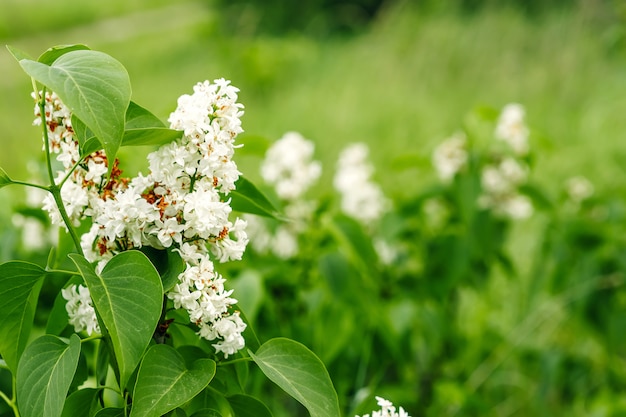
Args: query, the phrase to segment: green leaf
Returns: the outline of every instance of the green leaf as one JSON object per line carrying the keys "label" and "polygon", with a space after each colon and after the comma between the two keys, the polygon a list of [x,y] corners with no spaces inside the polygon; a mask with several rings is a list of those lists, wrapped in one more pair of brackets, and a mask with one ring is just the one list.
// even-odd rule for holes
{"label": "green leaf", "polygon": [[101,408],[98,401],[98,396],[102,389],[92,388],[83,388],[85,389],[78,390],[69,395],[66,400],[62,412],[61,417],[73,417],[83,415],[91,416],[98,410]]}
{"label": "green leaf", "polygon": [[286,392],[306,407],[312,417],[341,417],[337,394],[325,366],[317,356],[302,344],[287,338],[274,338],[263,344],[255,353],[248,351],[255,362],[266,376]]}
{"label": "green leaf", "polygon": [[93,266],[82,256],[75,254],[69,255],[76,265],[88,286],[95,307],[111,338],[113,348],[120,371],[120,385],[123,390],[140,360],[152,337],[160,317],[163,299],[161,280],[155,268],[146,256],[138,251],[127,251],[117,255],[108,262],[101,274],[97,274]]}
{"label": "green leaf", "polygon": [[131,101],[126,113],[126,126],[122,143],[123,146],[164,145],[182,137],[182,132],[167,128],[163,122],[157,117],[146,109]]}
{"label": "green leaf", "polygon": [[21,416],[26,417],[59,417],[62,413],[67,393],[74,376],[78,362],[81,348],[80,338],[74,333],[69,339],[69,343],[55,336],[49,335],[42,336],[31,343],[26,349],[19,363],[16,377],[17,401]]}
{"label": "green leaf", "polygon": [[38,296],[46,273],[44,269],[34,264],[20,261],[11,261],[0,265],[0,298],[3,302],[0,306],[0,354],[14,374],[18,366],[18,361],[27,343],[33,323]]}
{"label": "green leaf", "polygon": [[61,45],[52,47],[47,50],[39,57],[37,61],[44,64],[51,65],[57,59],[61,56],[69,52],[79,50],[89,50],[90,48],[85,45],[79,44],[72,45]]}
{"label": "green leaf", "polygon": [[185,364],[185,359],[173,347],[162,344],[152,346],[147,352],[139,369],[133,397],[134,401],[130,417],[158,417],[182,405],[200,393],[210,382],[216,371],[216,365],[214,361],[209,359],[198,359],[189,370]]}
{"label": "green leaf", "polygon": [[229,194],[232,196],[231,207],[235,210],[240,212],[260,215],[277,219],[281,218],[278,211],[262,192],[251,182],[242,176],[241,175],[236,183],[236,189]]}
{"label": "green leaf", "polygon": [[151,128],[129,129],[125,130],[122,143],[122,146],[135,146],[158,145],[163,145],[174,141],[182,137],[182,132],[175,130],[163,127],[164,128]]}
{"label": "green leaf", "polygon": [[191,417],[222,417],[222,414],[218,411],[213,409],[209,409],[205,408],[206,409],[201,409],[194,412]]}
{"label": "green leaf", "polygon": [[20,64],[27,74],[56,93],[69,108],[100,140],[109,160],[113,161],[121,144],[125,127],[125,114],[130,102],[131,88],[128,73],[121,63],[104,53],[90,50],[73,50],[60,56],[49,66],[40,62],[24,59],[19,60]]}
{"label": "green leaf", "polygon": [[168,292],[170,290],[179,282],[178,277],[185,269],[185,265],[179,253],[171,249],[157,249],[145,246],[140,249],[149,259],[156,268],[161,278],[164,292]]}
{"label": "green leaf", "polygon": [[0,188],[4,187],[5,186],[13,184],[13,182],[5,171],[1,168],[0,169]]}
{"label": "green leaf", "polygon": [[253,397],[245,395],[239,394],[227,398],[234,412],[237,417],[272,417],[272,414],[265,404]]}
{"label": "green leaf", "polygon": [[126,413],[124,408],[116,408],[108,407],[102,409],[93,416],[96,417],[126,417]]}
{"label": "green leaf", "polygon": [[18,62],[24,59],[27,59],[32,60],[33,58],[25,52],[19,49],[12,46],[7,45],[6,47],[7,49],[11,54]]}
{"label": "green leaf", "polygon": [[131,101],[126,112],[126,129],[158,128],[166,127],[164,123],[155,115],[143,107],[132,101]]}

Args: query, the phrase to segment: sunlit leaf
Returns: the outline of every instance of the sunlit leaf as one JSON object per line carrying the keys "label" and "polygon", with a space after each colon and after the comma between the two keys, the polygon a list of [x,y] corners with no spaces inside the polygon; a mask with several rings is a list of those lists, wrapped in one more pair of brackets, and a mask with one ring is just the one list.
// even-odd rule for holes
{"label": "sunlit leaf", "polygon": [[75,254],[69,255],[78,268],[88,287],[95,306],[110,336],[116,358],[120,371],[120,385],[124,388],[146,349],[156,328],[161,312],[163,297],[161,280],[155,268],[146,256],[138,251],[127,251],[117,255],[108,262],[101,274],[97,274],[93,266],[82,256]]}
{"label": "sunlit leaf", "polygon": [[100,140],[110,160],[114,160],[123,137],[124,131],[126,110],[130,104],[131,88],[128,73],[121,63],[105,53],[89,50],[73,50],[60,56],[50,65],[26,59],[20,59],[20,64],[26,73],[58,95],[69,108]]}
{"label": "sunlit leaf", "polygon": [[80,338],[74,333],[69,339],[69,343],[55,336],[49,335],[42,336],[31,343],[26,349],[19,362],[16,379],[17,389],[17,398],[21,417],[59,417],[62,413],[66,396],[75,373],[79,358],[81,347]]}
{"label": "sunlit leaf", "polygon": [[265,343],[254,353],[249,351],[250,355],[266,376],[299,402],[306,407],[312,417],[341,417],[337,395],[325,366],[317,356],[302,344],[287,338],[274,338]]}

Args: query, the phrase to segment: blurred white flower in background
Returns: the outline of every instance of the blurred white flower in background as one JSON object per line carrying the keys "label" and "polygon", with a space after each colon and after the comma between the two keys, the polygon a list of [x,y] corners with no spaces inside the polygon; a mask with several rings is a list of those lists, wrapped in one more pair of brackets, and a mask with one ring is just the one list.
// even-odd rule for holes
{"label": "blurred white flower in background", "polygon": [[514,153],[521,156],[527,154],[529,150],[528,140],[529,134],[529,130],[525,123],[525,109],[521,104],[511,103],[504,106],[500,114],[495,130],[495,137],[509,144]]}
{"label": "blurred white flower in background", "polygon": [[333,183],[335,188],[341,194],[341,208],[344,213],[366,225],[380,219],[390,206],[390,202],[385,196],[380,186],[371,180],[374,170],[369,160],[369,149],[365,143],[353,143],[343,149],[339,156]]}
{"label": "blurred white flower in background", "polygon": [[296,132],[287,132],[268,149],[261,165],[261,175],[266,183],[273,186],[278,196],[285,200],[295,200],[305,193],[318,179],[321,173],[321,164],[317,161],[312,160],[314,151],[314,144]]}
{"label": "blurred white flower in background", "polygon": [[519,186],[526,182],[528,174],[528,170],[523,163],[510,157],[506,157],[498,162],[492,164],[486,165],[483,169],[481,176],[482,194],[479,196],[478,203],[481,207],[491,209],[497,214],[514,219],[522,219],[530,217],[533,212],[533,207],[529,198],[519,193]]}
{"label": "blurred white flower in background", "polygon": [[566,182],[566,191],[567,195],[571,201],[578,204],[587,199],[591,197],[594,193],[594,186],[586,177],[582,176],[574,176],[576,177],[569,178]]}
{"label": "blurred white flower in background", "polygon": [[459,132],[437,146],[433,152],[432,159],[433,164],[441,180],[446,183],[450,182],[459,171],[467,164],[468,158],[468,154],[465,133]]}

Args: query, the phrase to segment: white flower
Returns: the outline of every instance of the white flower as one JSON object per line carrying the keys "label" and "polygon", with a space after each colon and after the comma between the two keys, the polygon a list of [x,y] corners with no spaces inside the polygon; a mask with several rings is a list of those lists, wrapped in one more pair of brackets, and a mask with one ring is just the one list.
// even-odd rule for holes
{"label": "white flower", "polygon": [[464,133],[457,133],[457,134],[438,145],[434,150],[432,160],[435,168],[441,180],[445,182],[449,182],[466,164],[468,159],[468,153],[466,147],[466,139]]}
{"label": "white flower", "polygon": [[513,219],[522,219],[530,217],[533,212],[533,207],[531,201],[526,196],[520,195],[518,189],[526,180],[528,175],[526,166],[512,158],[508,157],[503,159],[498,163],[485,166],[481,174],[481,182],[483,193],[479,196],[478,205],[484,208],[493,209],[496,214]]}
{"label": "white flower", "polygon": [[287,132],[268,149],[261,165],[261,174],[266,183],[274,186],[277,194],[283,200],[294,200],[300,197],[319,177],[321,173],[321,164],[317,161],[313,161],[314,144],[296,132]]}
{"label": "white flower", "polygon": [[519,155],[524,155],[528,153],[528,141],[529,131],[525,124],[525,111],[522,105],[515,103],[505,105],[499,117],[495,131],[496,138],[509,144],[512,150]]}
{"label": "white flower", "polygon": [[[186,269],[178,276],[178,282],[167,294],[176,308],[186,309],[191,321],[198,326],[200,336],[216,341],[216,349],[229,356],[244,346],[241,333],[246,326],[232,310],[237,300],[231,297],[232,291],[225,290],[223,277],[216,271],[209,255],[213,255],[221,262],[242,258],[248,241],[245,221],[238,219],[233,223],[228,219],[231,212],[230,201],[223,201],[223,196],[233,190],[240,174],[233,160],[235,137],[242,131],[240,119],[243,106],[236,102],[238,90],[222,78],[212,83],[205,81],[194,86],[194,93],[180,97],[177,108],[170,116],[171,128],[184,131],[179,139],[163,146],[148,155],[150,173],[130,179],[121,177],[116,161],[107,161],[104,151],[94,152],[74,167],[79,158],[78,145],[71,133],[71,114],[53,95],[49,99],[48,112],[53,119],[46,119],[50,135],[50,148],[56,152],[65,169],[57,174],[57,183],[67,177],[61,191],[63,202],[72,222],[90,218],[93,227],[81,237],[81,246],[88,260],[96,263],[100,272],[111,258],[122,251],[147,245],[158,249],[169,248],[179,253]],[[63,224],[54,200],[48,196],[44,203],[54,224]],[[88,325],[75,318],[75,326]],[[57,129],[63,123],[65,131]],[[112,174],[104,181],[108,170]],[[73,293],[67,289],[68,298]]]}
{"label": "white flower", "polygon": [[67,300],[66,308],[69,318],[69,322],[74,328],[76,333],[85,330],[89,336],[93,333],[101,333],[88,288],[81,285],[71,285],[70,287],[64,288],[61,292],[64,299]]}
{"label": "white flower", "polygon": [[345,148],[340,154],[337,165],[337,171],[334,178],[334,186],[341,194],[341,208],[344,213],[366,224],[379,219],[389,206],[389,202],[378,185],[372,182],[370,178],[373,172],[373,167],[368,160],[369,150],[364,143],[355,143]]}
{"label": "white flower", "polygon": [[582,176],[576,176],[567,180],[566,185],[566,191],[569,198],[575,203],[579,203],[587,199],[593,195],[594,191],[594,187],[592,183],[586,178]]}
{"label": "white flower", "polygon": [[[401,407],[396,412],[396,407],[389,401],[381,397],[376,397],[378,405],[382,408],[377,411],[373,411],[371,417],[410,417],[408,413]],[[371,415],[367,414],[362,417],[369,417]],[[358,415],[354,417],[359,417]]]}

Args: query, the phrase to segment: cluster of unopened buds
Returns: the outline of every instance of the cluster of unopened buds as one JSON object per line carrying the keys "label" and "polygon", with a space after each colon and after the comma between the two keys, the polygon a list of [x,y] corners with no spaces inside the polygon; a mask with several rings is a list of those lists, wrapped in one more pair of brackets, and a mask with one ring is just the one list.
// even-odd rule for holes
{"label": "cluster of unopened buds", "polygon": [[[242,131],[240,118],[243,114],[242,105],[237,102],[238,90],[222,78],[211,83],[207,81],[195,85],[193,94],[180,96],[177,109],[169,116],[170,129],[181,130],[181,138],[162,146],[148,156],[150,173],[132,178],[123,178],[117,160],[111,163],[102,149],[81,158],[80,149],[72,128],[70,112],[54,93],[45,93],[45,115],[49,148],[63,167],[58,173],[56,181],[61,187],[61,197],[70,222],[75,226],[87,220],[91,222],[91,228],[81,238],[82,249],[88,261],[97,263],[99,272],[113,256],[123,251],[146,246],[178,252],[185,265],[185,270],[179,275],[177,284],[166,293],[176,308],[186,308],[191,322],[198,326],[198,335],[214,342],[213,347],[227,356],[235,353],[244,346],[242,333],[246,326],[233,306],[237,302],[224,287],[225,280],[214,268],[213,260],[224,262],[241,258],[248,242],[245,220],[230,221],[231,207],[227,198],[240,174],[233,159],[236,136]],[[67,308],[72,323],[86,323],[90,320],[77,318],[75,314],[86,314],[92,310],[78,307],[77,297],[87,304],[84,286],[62,293],[68,301]],[[49,213],[53,224],[64,226],[61,215],[50,195],[44,202],[44,207]],[[36,106],[36,125],[41,123],[40,107]],[[82,326],[89,331],[98,330],[93,326]]]}

